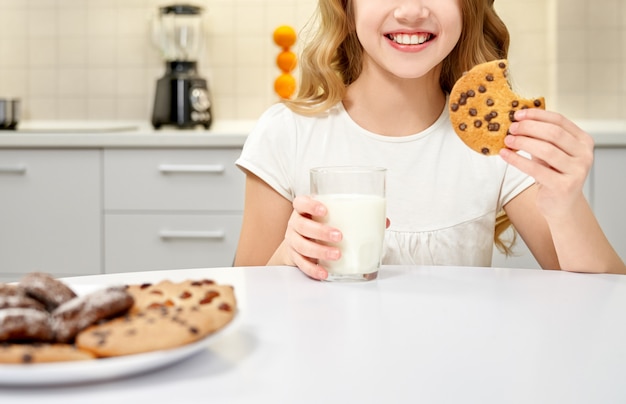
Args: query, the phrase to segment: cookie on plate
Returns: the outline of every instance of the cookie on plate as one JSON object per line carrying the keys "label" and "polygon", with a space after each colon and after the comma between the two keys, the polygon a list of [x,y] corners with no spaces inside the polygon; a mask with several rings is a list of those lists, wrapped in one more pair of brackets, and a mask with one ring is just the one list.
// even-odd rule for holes
{"label": "cookie on plate", "polygon": [[227,296],[232,297],[232,302],[230,298],[223,301],[226,303],[234,303],[234,294],[231,286],[219,285],[212,280],[206,279],[201,280],[188,280],[176,283],[167,280],[154,284],[129,285],[127,291],[133,296],[135,303],[131,311],[136,312],[149,308],[165,306],[170,307],[185,307],[198,306],[203,307],[212,303],[213,299],[221,295],[222,301]]}
{"label": "cookie on plate", "polygon": [[73,299],[59,306],[52,313],[52,327],[55,333],[55,341],[65,343],[73,341],[77,333],[95,323],[116,316],[124,314],[130,309],[134,302],[133,297],[128,293],[124,287],[109,287]]}
{"label": "cookie on plate", "polygon": [[31,308],[44,311],[46,310],[44,304],[26,295],[24,289],[16,285],[8,284],[0,284],[0,309],[11,308]]}
{"label": "cookie on plate", "polygon": [[35,344],[0,344],[0,363],[7,364],[26,364],[68,361],[89,360],[95,358],[93,354],[80,350],[73,345],[66,344],[33,343]]}
{"label": "cookie on plate", "polygon": [[6,308],[0,310],[0,342],[15,341],[49,341],[53,340],[54,336],[50,321],[50,315],[48,312],[32,308],[23,308]]}
{"label": "cookie on plate", "polygon": [[75,342],[79,348],[92,352],[99,357],[104,357],[126,355],[178,347],[201,339],[223,328],[234,318],[236,311],[236,302],[233,287],[224,285],[218,285],[210,281],[188,281],[177,283],[166,281],[153,285],[132,285],[127,289],[134,299],[135,304],[128,315],[90,327],[78,334]]}
{"label": "cookie on plate", "polygon": [[39,272],[33,272],[24,276],[19,282],[19,286],[23,288],[27,295],[43,303],[48,311],[52,311],[62,304],[76,297],[74,291],[62,282],[54,278],[50,274]]}
{"label": "cookie on plate", "polygon": [[506,59],[487,62],[477,65],[459,79],[451,89],[449,104],[450,119],[454,129],[461,140],[472,149],[484,155],[496,155],[504,146],[504,139],[514,118],[515,111],[527,108],[536,108],[545,109],[545,103],[544,98],[530,99],[523,99],[512,91],[508,78],[508,63]]}

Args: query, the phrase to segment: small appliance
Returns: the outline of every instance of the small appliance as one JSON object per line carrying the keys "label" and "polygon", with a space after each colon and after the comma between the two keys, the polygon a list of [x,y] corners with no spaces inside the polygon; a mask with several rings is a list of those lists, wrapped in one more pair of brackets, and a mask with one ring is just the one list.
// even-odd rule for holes
{"label": "small appliance", "polygon": [[192,128],[202,126],[208,130],[212,122],[212,104],[207,81],[198,74],[197,61],[203,42],[202,37],[203,33],[201,16],[203,9],[197,6],[184,4],[177,4],[158,8],[159,12],[153,26],[153,40],[162,53],[165,60],[166,73],[157,81],[152,118],[152,124],[156,130],[164,126],[175,126],[179,128]]}

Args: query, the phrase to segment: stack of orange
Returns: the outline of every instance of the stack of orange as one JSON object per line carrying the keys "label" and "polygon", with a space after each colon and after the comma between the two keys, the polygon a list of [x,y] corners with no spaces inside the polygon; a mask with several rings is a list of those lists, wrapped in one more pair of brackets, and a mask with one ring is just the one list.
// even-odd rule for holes
{"label": "stack of orange", "polygon": [[296,32],[291,26],[283,25],[275,29],[273,33],[273,39],[276,45],[280,46],[283,50],[277,55],[276,63],[282,73],[276,79],[274,83],[274,90],[282,99],[289,99],[294,94],[296,86],[296,82],[291,73],[296,67],[297,61],[296,54],[289,49],[296,43]]}

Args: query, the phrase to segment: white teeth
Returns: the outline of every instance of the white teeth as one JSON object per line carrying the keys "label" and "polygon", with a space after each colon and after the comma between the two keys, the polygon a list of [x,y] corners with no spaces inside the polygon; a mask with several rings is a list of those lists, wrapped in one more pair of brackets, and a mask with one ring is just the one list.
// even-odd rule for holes
{"label": "white teeth", "polygon": [[391,34],[387,36],[395,42],[399,44],[406,45],[413,45],[422,44],[428,40],[432,36],[429,34],[399,34],[395,35]]}

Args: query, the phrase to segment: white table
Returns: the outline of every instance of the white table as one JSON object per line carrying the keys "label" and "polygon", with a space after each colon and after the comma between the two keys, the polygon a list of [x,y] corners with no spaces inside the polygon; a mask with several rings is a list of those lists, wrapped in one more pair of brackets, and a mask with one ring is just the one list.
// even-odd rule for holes
{"label": "white table", "polygon": [[328,283],[311,281],[293,267],[197,269],[118,274],[69,278],[72,284],[138,283],[163,279],[209,278],[234,285],[241,310],[236,327],[225,337],[192,358],[160,370],[119,380],[64,387],[0,387],[0,403],[298,403],[626,403],[626,277],[617,275],[591,275],[535,270],[444,267],[383,267],[378,280],[366,283]]}

